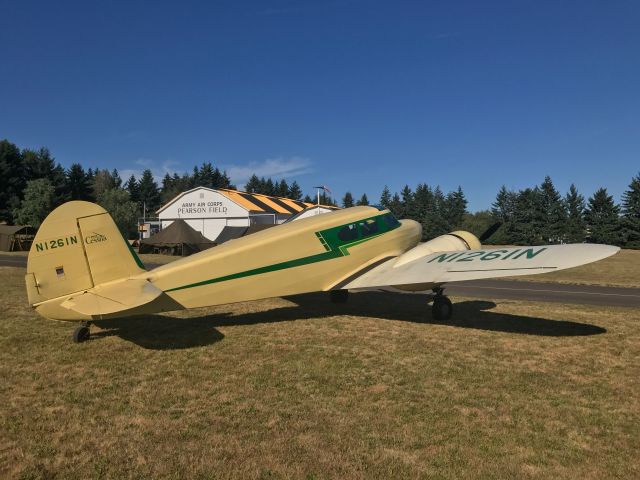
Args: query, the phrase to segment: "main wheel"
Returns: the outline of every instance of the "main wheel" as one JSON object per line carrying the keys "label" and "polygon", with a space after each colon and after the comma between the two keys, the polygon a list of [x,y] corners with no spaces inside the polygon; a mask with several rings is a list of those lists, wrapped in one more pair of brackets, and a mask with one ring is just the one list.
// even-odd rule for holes
{"label": "main wheel", "polygon": [[444,296],[438,295],[434,300],[432,307],[432,314],[434,319],[440,321],[450,320],[453,312],[453,307],[451,302],[448,297]]}
{"label": "main wheel", "polygon": [[347,290],[331,290],[330,293],[330,298],[333,303],[346,303],[348,299],[349,291]]}
{"label": "main wheel", "polygon": [[90,335],[90,331],[88,327],[84,326],[83,326],[76,329],[73,334],[73,339],[74,343],[80,343],[85,341],[89,339]]}

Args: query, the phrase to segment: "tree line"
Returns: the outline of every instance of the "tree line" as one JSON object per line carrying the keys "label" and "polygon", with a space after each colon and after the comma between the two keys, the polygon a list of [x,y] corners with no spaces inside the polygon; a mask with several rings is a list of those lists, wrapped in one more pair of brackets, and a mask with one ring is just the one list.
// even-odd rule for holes
{"label": "tree line", "polygon": [[[413,191],[407,184],[400,192],[392,195],[388,185],[384,187],[378,204],[390,210],[397,218],[414,220],[421,223],[423,240],[430,239],[448,232],[461,229],[465,226],[465,218],[468,214],[467,207],[468,203],[461,187],[445,194],[439,186],[432,187],[424,183],[419,183]],[[364,194],[355,202],[352,192],[347,191],[342,200],[342,206],[346,208],[359,205],[369,205],[368,195]]]}
{"label": "tree line", "polygon": [[[464,229],[480,235],[497,222],[501,225],[487,243],[506,244],[529,244],[593,242],[640,248],[640,175],[633,177],[618,206],[605,188],[600,188],[586,201],[573,184],[563,197],[548,176],[540,185],[516,191],[501,187],[490,209],[472,213],[467,211],[467,200],[461,187],[445,194],[440,188],[421,183],[413,190],[407,185],[398,193],[392,193],[385,185],[378,203],[392,211],[396,217],[416,220],[423,225],[423,239],[428,239],[458,229]],[[150,169],[145,169],[139,179],[132,175],[125,181],[116,170],[84,168],[78,162],[66,169],[54,160],[48,149],[20,149],[6,139],[0,142],[0,222],[27,224],[37,227],[52,209],[69,200],[95,201],[109,211],[125,235],[136,236],[138,219],[146,208],[147,217],[154,216],[156,210],[182,192],[199,186],[235,189],[227,173],[207,162],[193,168],[190,174],[166,174],[158,186]],[[298,183],[252,175],[244,187],[247,192],[278,196],[315,203],[315,196],[304,195]],[[366,193],[356,201],[351,192],[347,192],[342,199],[342,207],[370,204]],[[322,204],[336,205],[334,199],[323,191],[319,199]]]}
{"label": "tree line", "polygon": [[[548,175],[540,185],[516,191],[509,190],[504,185],[498,192],[490,210],[484,210],[473,213],[467,212],[467,201],[461,187],[445,195],[438,185],[434,188],[422,183],[413,190],[407,185],[398,193],[392,194],[386,185],[379,200],[380,205],[390,209],[396,217],[413,219],[423,225],[423,241],[455,230],[467,230],[481,237],[493,224],[500,227],[484,242],[494,244],[523,244],[531,245],[586,242],[611,244],[631,248],[640,248],[640,174],[632,179],[622,198],[622,202],[619,206],[605,188],[599,188],[586,202],[573,183],[563,197],[558,191]],[[370,204],[365,193],[357,202],[348,191],[342,199],[342,207]]]}
{"label": "tree line", "polygon": [[[138,180],[134,175],[123,181],[116,169],[111,170],[90,168],[86,170],[81,164],[75,163],[66,169],[56,162],[47,148],[37,150],[21,149],[7,140],[1,140],[0,145],[0,222],[32,225],[38,227],[51,210],[69,200],[84,200],[98,203],[110,213],[124,234],[131,237],[136,235],[138,219],[144,215],[154,218],[156,210],[182,192],[199,187],[236,189],[226,172],[207,162],[193,168],[192,173],[176,174],[165,174],[159,186],[150,169],[145,169]],[[289,184],[284,179],[279,181],[253,175],[246,184],[245,191],[285,197],[295,200],[302,200],[302,191],[296,180]],[[332,199],[323,196],[324,203],[334,204]],[[310,195],[305,195],[304,201],[312,201]]]}

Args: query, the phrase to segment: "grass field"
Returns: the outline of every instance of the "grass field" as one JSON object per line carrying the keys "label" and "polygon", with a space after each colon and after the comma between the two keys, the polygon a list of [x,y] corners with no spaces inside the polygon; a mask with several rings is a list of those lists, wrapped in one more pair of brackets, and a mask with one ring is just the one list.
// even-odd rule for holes
{"label": "grass field", "polygon": [[514,302],[491,303],[457,298],[455,320],[439,324],[430,319],[421,296],[368,293],[354,294],[347,305],[333,305],[322,295],[258,301],[168,315],[99,322],[91,341],[77,345],[69,341],[74,324],[46,321],[27,307],[22,280],[24,269],[0,268],[2,315],[0,319],[0,478],[418,478],[640,478],[640,311]]}
{"label": "grass field", "polygon": [[[622,250],[613,256],[598,262],[557,272],[538,275],[515,277],[508,277],[507,280],[514,280],[555,283],[597,285],[628,287],[640,287],[640,250]],[[145,264],[158,265],[168,263],[182,257],[153,254],[145,254],[139,256]],[[2,252],[0,255],[26,256],[26,252],[16,252],[10,253]],[[487,246],[487,248],[499,248],[496,246]]]}

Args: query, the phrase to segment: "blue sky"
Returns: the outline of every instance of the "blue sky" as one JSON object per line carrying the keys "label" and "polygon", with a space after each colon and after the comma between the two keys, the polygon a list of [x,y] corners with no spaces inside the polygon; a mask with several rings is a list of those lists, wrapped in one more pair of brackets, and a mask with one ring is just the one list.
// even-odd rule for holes
{"label": "blue sky", "polygon": [[149,167],[156,173],[190,170],[194,164],[209,161],[228,170],[240,186],[250,172],[297,180],[309,194],[314,184],[325,183],[340,197],[348,190],[377,199],[385,183],[394,191],[422,181],[449,190],[462,185],[473,210],[488,208],[501,184],[516,189],[539,183],[549,174],[562,192],[573,182],[585,196],[604,185],[618,199],[640,167],[640,1],[558,1],[462,2],[395,1],[117,2],[44,2],[0,0],[0,136],[24,147],[47,146],[65,167],[77,161],[88,167],[117,168],[125,174]]}

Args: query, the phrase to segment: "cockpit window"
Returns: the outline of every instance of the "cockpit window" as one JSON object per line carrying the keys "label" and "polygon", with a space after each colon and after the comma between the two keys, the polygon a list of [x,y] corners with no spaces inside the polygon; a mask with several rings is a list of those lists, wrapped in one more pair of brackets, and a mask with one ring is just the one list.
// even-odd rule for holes
{"label": "cockpit window", "polygon": [[338,233],[338,238],[343,242],[355,240],[358,238],[358,231],[355,224],[351,224],[343,227]]}
{"label": "cockpit window", "polygon": [[390,213],[387,214],[383,216],[389,229],[392,229],[400,225],[400,222],[396,219],[394,215]]}
{"label": "cockpit window", "polygon": [[362,237],[364,238],[376,234],[379,230],[378,225],[375,219],[369,219],[359,223]]}

